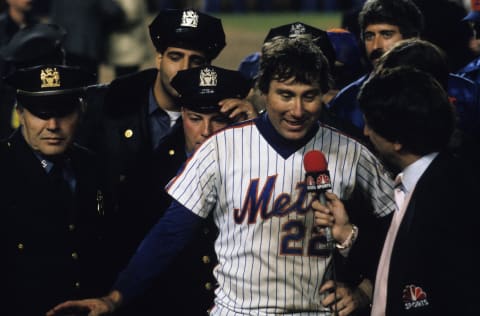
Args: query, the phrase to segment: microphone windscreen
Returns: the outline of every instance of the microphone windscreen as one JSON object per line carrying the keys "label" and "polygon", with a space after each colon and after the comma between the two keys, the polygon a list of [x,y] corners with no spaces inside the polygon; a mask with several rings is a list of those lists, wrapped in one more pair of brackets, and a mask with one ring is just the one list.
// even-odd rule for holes
{"label": "microphone windscreen", "polygon": [[307,173],[312,172],[319,172],[326,171],[327,169],[327,163],[326,159],[324,155],[321,151],[315,150],[311,150],[305,154],[303,164],[304,162],[304,168]]}

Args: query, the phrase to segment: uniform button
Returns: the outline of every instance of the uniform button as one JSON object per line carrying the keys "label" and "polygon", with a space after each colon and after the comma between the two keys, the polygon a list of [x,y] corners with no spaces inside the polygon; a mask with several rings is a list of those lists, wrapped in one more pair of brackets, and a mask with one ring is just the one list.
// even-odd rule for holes
{"label": "uniform button", "polygon": [[212,290],[213,288],[213,287],[212,283],[208,282],[206,283],[205,284],[205,289],[208,290]]}
{"label": "uniform button", "polygon": [[70,224],[69,226],[68,224],[68,230],[71,232],[75,230],[75,225],[74,224]]}
{"label": "uniform button", "polygon": [[175,155],[175,150],[171,149],[168,151],[169,156],[170,155],[171,156]]}
{"label": "uniform button", "polygon": [[10,147],[11,147],[11,143],[9,142],[7,142],[7,146]]}
{"label": "uniform button", "polygon": [[205,255],[205,256],[202,257],[202,262],[205,264],[207,264],[211,262],[210,257]]}
{"label": "uniform button", "polygon": [[23,249],[24,251],[24,244],[22,243],[18,243],[17,246],[18,250],[22,251]]}
{"label": "uniform button", "polygon": [[125,181],[126,177],[125,175],[120,175],[119,178],[120,183],[121,182]]}
{"label": "uniform button", "polygon": [[79,283],[78,281],[74,283],[74,287],[76,288],[80,288],[80,281]]}
{"label": "uniform button", "polygon": [[133,131],[130,129],[126,129],[128,130],[125,130],[124,134],[125,138],[131,138],[133,135]]}
{"label": "uniform button", "polygon": [[79,257],[78,253],[74,252],[71,254],[72,259],[77,260]]}

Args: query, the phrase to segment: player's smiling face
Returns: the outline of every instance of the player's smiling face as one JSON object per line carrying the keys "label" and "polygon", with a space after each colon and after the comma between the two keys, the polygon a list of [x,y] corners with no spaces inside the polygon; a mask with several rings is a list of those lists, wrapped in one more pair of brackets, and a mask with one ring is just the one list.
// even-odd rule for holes
{"label": "player's smiling face", "polygon": [[291,140],[297,140],[302,139],[317,121],[321,110],[322,103],[321,98],[322,94],[318,83],[314,84],[306,84],[297,82],[292,78],[285,81],[272,80],[266,98],[268,116],[272,124],[279,134],[285,138]]}

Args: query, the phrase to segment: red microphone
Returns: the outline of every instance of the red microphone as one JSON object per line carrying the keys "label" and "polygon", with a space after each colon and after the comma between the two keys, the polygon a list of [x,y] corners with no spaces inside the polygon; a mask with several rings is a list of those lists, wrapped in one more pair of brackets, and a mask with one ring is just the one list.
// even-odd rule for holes
{"label": "red microphone", "polygon": [[[324,155],[321,151],[315,150],[311,150],[305,154],[303,164],[304,162],[304,168],[306,172],[306,180],[307,192],[316,193],[319,200],[324,206],[326,202],[325,192],[331,189],[331,185],[329,172],[327,169],[327,163],[326,159]],[[332,232],[330,227],[325,227],[325,235],[327,243],[327,248],[332,249],[333,247],[333,239]]]}

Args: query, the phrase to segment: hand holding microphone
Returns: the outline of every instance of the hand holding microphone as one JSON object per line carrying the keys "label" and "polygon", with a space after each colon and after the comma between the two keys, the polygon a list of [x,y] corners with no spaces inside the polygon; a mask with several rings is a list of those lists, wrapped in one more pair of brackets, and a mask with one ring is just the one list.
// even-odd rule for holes
{"label": "hand holding microphone", "polygon": [[346,240],[353,227],[349,222],[349,219],[343,204],[339,198],[333,193],[327,191],[332,188],[331,185],[329,172],[327,169],[327,163],[324,154],[317,150],[313,150],[306,153],[304,157],[304,166],[306,173],[306,179],[307,191],[316,195],[317,201],[312,202],[312,207],[314,211],[315,224],[324,229],[328,249],[333,249],[334,241],[334,235],[336,240],[342,241]]}

